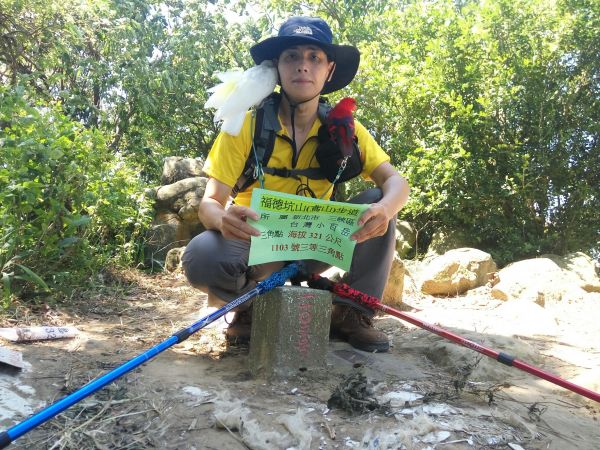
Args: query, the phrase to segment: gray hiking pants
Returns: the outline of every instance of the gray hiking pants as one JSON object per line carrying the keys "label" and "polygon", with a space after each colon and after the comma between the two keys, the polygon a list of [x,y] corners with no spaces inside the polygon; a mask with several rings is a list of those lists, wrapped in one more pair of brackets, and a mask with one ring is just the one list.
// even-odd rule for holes
{"label": "gray hiking pants", "polygon": [[[208,230],[193,238],[186,248],[182,257],[182,265],[187,278],[191,285],[208,293],[210,306],[220,307],[255,287],[257,283],[283,267],[285,262],[280,261],[256,265],[248,266],[250,242],[224,238],[218,231]],[[342,280],[353,288],[381,299],[390,271],[395,249],[395,217],[390,221],[386,233],[382,236],[370,239],[356,245],[350,269]],[[381,199],[382,193],[380,189],[374,188],[365,191],[348,201],[349,203],[368,204],[375,203]],[[332,267],[325,263],[313,260],[306,260],[302,262],[306,273],[320,273]],[[368,314],[372,311],[360,307],[351,300],[336,297],[333,303],[350,305]],[[239,308],[244,309],[250,305],[247,303]]]}

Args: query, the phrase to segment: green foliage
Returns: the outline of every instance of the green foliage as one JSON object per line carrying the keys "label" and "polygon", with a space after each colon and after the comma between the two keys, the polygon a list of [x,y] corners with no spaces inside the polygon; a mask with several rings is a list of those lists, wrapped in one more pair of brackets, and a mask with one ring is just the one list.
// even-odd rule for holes
{"label": "green foliage", "polygon": [[9,306],[15,283],[22,282],[26,282],[32,284],[45,291],[49,291],[47,284],[34,272],[27,267],[17,262],[22,256],[15,253],[17,242],[11,235],[15,234],[15,230],[9,230],[6,234],[0,237],[0,244],[2,244],[0,251],[0,277],[2,285],[2,301],[0,304],[3,308]]}
{"label": "green foliage", "polygon": [[[1,233],[0,250],[5,294],[31,288],[32,284],[47,290],[48,286],[69,288],[64,283],[77,283],[116,254],[124,262],[135,261],[137,249],[133,244],[148,221],[149,209],[140,195],[141,187],[136,170],[109,151],[99,131],[86,129],[63,114],[59,108],[35,105],[21,86],[14,89],[0,88],[0,227]],[[110,248],[103,246],[110,241]]]}
{"label": "green foliage", "polygon": [[[424,250],[436,230],[456,230],[471,240],[464,243],[491,252],[499,263],[548,252],[600,251],[600,57],[600,2],[593,0],[362,0],[305,2],[296,0],[61,0],[0,0],[0,85],[9,87],[0,90],[0,255],[5,293],[23,288],[40,289],[79,279],[118,254],[124,263],[134,263],[142,244],[141,234],[150,219],[143,184],[157,185],[164,156],[205,156],[218,130],[203,106],[218,71],[251,66],[249,46],[275,33],[282,20],[293,14],[316,14],[329,21],[337,41],[356,45],[361,51],[361,67],[353,84],[330,98],[334,102],[342,95],[355,96],[359,106],[358,115],[412,185],[411,200],[401,214],[419,229],[419,248]],[[346,196],[363,187],[357,180],[346,187]]]}
{"label": "green foliage", "polygon": [[[329,20],[339,41],[355,44],[361,49],[361,68],[354,82],[343,94],[357,97],[360,118],[392,156],[393,163],[408,177],[412,189],[410,202],[401,214],[420,230],[420,248],[425,248],[436,229],[457,230],[471,239],[466,244],[491,252],[499,264],[548,252],[597,251],[600,246],[600,199],[597,193],[600,174],[600,68],[598,27],[600,3],[589,0],[502,0],[486,2],[471,0],[404,1],[360,3],[348,0],[341,2],[319,2],[307,9]],[[273,0],[270,5],[285,5],[277,13],[302,7],[302,2]]]}
{"label": "green foliage", "polygon": [[215,73],[235,67],[246,68],[252,64],[247,49],[254,38],[262,34],[259,24],[251,22],[228,25],[224,15],[223,6],[206,0],[155,0],[106,0],[24,1],[0,0],[0,51],[0,80],[13,85],[24,83],[33,86],[40,98],[50,102],[59,101],[65,113],[87,126],[101,130],[109,146],[115,151],[121,152],[141,167],[141,176],[149,182],[158,182],[164,157],[206,155],[218,130],[212,119],[212,112],[204,109],[208,87],[215,84]]}

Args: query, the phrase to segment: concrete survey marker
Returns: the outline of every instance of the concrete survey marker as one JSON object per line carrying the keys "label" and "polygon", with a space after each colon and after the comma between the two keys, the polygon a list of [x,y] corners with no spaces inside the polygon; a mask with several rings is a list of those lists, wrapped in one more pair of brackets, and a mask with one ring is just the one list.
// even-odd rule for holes
{"label": "concrete survey marker", "polygon": [[300,287],[284,286],[272,290],[254,300],[249,360],[250,370],[253,376],[259,376],[269,378],[290,376],[301,371],[325,368],[327,357],[331,311],[331,294],[326,291],[319,291]]}

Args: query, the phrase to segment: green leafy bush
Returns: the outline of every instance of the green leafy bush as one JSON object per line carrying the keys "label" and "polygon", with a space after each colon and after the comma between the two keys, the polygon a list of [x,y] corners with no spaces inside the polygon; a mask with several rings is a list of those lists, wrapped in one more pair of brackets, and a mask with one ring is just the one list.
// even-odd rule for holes
{"label": "green leafy bush", "polygon": [[137,239],[149,220],[149,210],[136,169],[108,149],[100,132],[85,127],[63,115],[59,107],[32,103],[23,87],[0,88],[0,260],[3,264],[4,298],[11,292],[30,290],[33,286],[65,289],[80,283],[84,278],[111,259],[131,263],[138,255]]}

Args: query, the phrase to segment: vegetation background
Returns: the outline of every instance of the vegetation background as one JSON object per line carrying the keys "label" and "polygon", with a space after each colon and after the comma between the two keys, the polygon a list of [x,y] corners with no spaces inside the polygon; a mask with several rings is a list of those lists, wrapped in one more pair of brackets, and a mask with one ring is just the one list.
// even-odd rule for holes
{"label": "vegetation background", "polygon": [[362,52],[361,69],[352,85],[329,98],[333,103],[343,95],[357,98],[358,116],[392,157],[392,161],[413,186],[411,199],[401,216],[420,230],[414,257],[422,254],[436,231],[456,236],[464,244],[489,252],[499,264],[546,253],[586,252],[598,258],[600,247],[600,2],[593,0],[327,0],[308,2],[288,0],[0,0],[0,265],[4,307],[17,295],[27,299],[40,294],[65,294],[87,282],[91,275],[110,265],[137,266],[142,260],[145,233],[152,219],[152,203],[146,198],[145,188],[158,185],[164,156],[205,156],[218,130],[204,104],[217,71],[252,66],[248,48],[254,43],[275,33],[283,19],[294,13],[323,16],[331,25],[338,42],[356,45]]}

